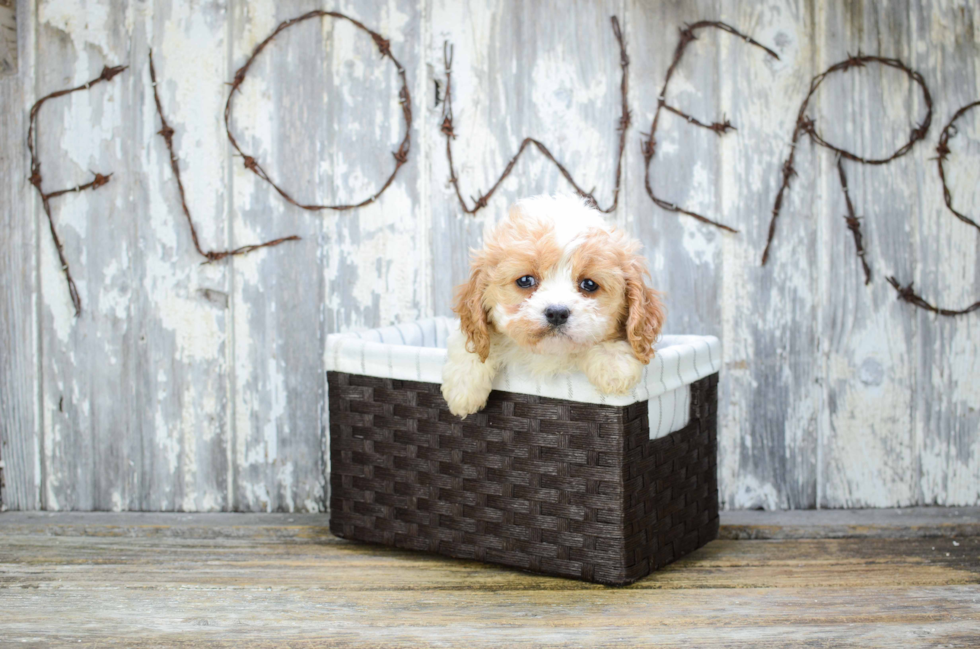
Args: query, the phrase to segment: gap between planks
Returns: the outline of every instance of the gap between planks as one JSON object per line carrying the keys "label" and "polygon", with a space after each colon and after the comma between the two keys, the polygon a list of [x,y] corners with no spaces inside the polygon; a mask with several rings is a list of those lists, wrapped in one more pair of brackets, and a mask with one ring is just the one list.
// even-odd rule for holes
{"label": "gap between planks", "polygon": [[[278,539],[331,539],[341,542],[329,533],[329,514],[261,513],[88,512],[0,512],[0,537],[12,534],[33,534],[87,536],[175,536],[185,538],[209,538],[238,537]],[[847,538],[927,538],[980,536],[980,507],[913,507],[890,509],[811,510],[766,511],[756,510],[722,511],[719,539],[740,540]]]}

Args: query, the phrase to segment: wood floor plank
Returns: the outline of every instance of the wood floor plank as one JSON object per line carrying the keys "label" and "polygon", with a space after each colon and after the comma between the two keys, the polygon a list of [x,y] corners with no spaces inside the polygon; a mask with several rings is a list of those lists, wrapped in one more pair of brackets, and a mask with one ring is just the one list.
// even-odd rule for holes
{"label": "wood floor plank", "polygon": [[825,646],[974,647],[980,645],[980,537],[897,538],[890,532],[877,537],[752,540],[721,539],[626,589],[529,574],[485,564],[344,541],[328,534],[318,518],[285,520],[273,517],[225,518],[149,518],[126,514],[91,517],[0,517],[0,645],[147,646],[468,646],[712,646],[735,647]]}
{"label": "wood floor plank", "polygon": [[[67,584],[163,585],[182,584],[203,587],[314,587],[326,590],[360,591],[383,590],[606,590],[603,586],[541,576],[496,566],[337,540],[333,543],[260,543],[244,540],[133,539],[78,537],[25,538],[6,536],[0,552],[0,584],[29,583],[40,570]],[[972,537],[956,541],[843,539],[776,541],[717,541],[628,588],[633,589],[840,587],[901,586],[933,586],[957,584],[980,584],[980,538]]]}
{"label": "wood floor plank", "polygon": [[23,589],[4,597],[3,635],[11,642],[34,639],[47,642],[119,643],[134,646],[164,642],[230,643],[316,640],[355,645],[451,644],[455,646],[493,646],[502,644],[635,646],[650,642],[667,645],[719,643],[730,646],[778,646],[800,641],[853,646],[883,646],[900,640],[907,646],[951,646],[970,637],[976,642],[980,612],[980,593],[974,586],[936,588],[735,590],[627,591],[537,591],[503,594],[479,591],[412,593],[348,593],[310,589],[135,589],[65,590],[54,600],[42,589]]}

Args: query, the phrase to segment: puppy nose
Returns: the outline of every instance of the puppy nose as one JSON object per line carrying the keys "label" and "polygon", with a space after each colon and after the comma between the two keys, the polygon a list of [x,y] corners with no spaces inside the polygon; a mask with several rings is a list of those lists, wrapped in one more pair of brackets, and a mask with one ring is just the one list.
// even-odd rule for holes
{"label": "puppy nose", "polygon": [[544,311],[545,318],[551,326],[559,326],[563,324],[569,319],[570,311],[567,307],[558,305],[550,305]]}

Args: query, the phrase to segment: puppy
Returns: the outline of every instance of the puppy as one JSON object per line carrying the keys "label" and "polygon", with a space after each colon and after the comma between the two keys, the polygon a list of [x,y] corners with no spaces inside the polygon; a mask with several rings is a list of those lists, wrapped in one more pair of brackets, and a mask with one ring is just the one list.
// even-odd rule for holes
{"label": "puppy", "polygon": [[600,213],[578,198],[542,196],[522,200],[512,207],[506,219],[485,235],[484,249],[474,252],[469,280],[457,288],[454,310],[461,320],[461,329],[450,336],[441,390],[453,414],[463,417],[485,407],[495,374],[502,365],[517,366],[533,374],[546,375],[581,370],[598,391],[608,394],[628,393],[641,379],[643,367],[654,355],[653,346],[663,325],[664,311],[657,293],[645,285],[646,263],[638,254],[639,243],[605,222]]}

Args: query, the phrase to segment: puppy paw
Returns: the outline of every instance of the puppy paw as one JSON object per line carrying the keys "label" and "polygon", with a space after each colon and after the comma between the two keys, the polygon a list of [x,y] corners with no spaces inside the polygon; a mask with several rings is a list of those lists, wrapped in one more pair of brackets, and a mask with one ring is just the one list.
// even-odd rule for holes
{"label": "puppy paw", "polygon": [[491,362],[481,362],[479,356],[467,351],[465,347],[465,337],[456,332],[449,339],[446,363],[443,368],[443,381],[441,390],[451,413],[461,418],[479,411],[485,406],[492,388],[495,365]]}
{"label": "puppy paw", "polygon": [[464,417],[477,412],[485,407],[490,391],[479,385],[468,384],[463,380],[462,382],[444,382],[441,388],[442,394],[448,405],[450,411],[453,415]]}
{"label": "puppy paw", "polygon": [[601,343],[588,352],[582,365],[582,369],[589,380],[598,391],[605,394],[627,394],[637,385],[642,377],[644,364],[635,356],[630,345],[624,341],[617,341],[608,343]]}

